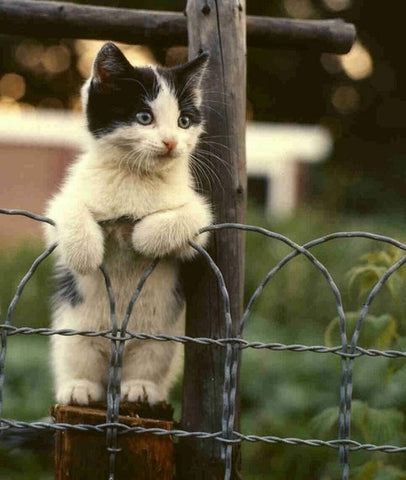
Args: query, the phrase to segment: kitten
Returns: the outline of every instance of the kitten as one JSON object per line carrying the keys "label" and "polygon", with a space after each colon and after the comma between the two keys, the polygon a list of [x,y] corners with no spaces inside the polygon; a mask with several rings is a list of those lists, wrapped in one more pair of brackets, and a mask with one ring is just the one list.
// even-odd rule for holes
{"label": "kitten", "polygon": [[[211,210],[201,195],[195,192],[189,162],[203,129],[201,84],[208,58],[207,53],[186,64],[168,69],[153,67],[134,68],[114,44],[106,43],[95,58],[92,76],[82,88],[82,97],[91,138],[88,150],[72,165],[60,190],[50,202],[47,215],[56,222],[56,227],[45,226],[47,244],[58,242],[57,283],[53,315],[53,327],[57,329],[101,330],[110,328],[109,304],[103,277],[99,267],[103,263],[109,272],[116,301],[117,319],[121,322],[132,294],[142,274],[156,256],[162,259],[146,282],[135,305],[128,327],[130,331],[178,335],[183,333],[185,308],[178,277],[178,259],[189,259],[196,253],[187,241],[192,240],[202,245],[207,241],[206,234],[198,235],[198,230],[212,222]],[[111,341],[103,337],[65,336],[54,335],[52,339],[52,363],[55,377],[56,401],[61,404],[84,404],[105,399]],[[165,400],[181,365],[181,350],[179,344],[172,342],[139,341],[134,339],[126,342],[121,387],[122,399],[128,401],[147,401],[152,404]]]}

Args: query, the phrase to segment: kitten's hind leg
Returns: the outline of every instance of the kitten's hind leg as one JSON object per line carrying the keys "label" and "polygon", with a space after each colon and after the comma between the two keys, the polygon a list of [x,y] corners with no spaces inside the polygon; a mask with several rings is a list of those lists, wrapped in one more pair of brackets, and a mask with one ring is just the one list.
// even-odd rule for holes
{"label": "kitten's hind leg", "polygon": [[104,339],[96,339],[76,336],[72,337],[65,337],[56,335],[52,340],[52,349],[53,365],[55,372],[56,402],[62,404],[73,404],[86,405],[92,402],[104,400],[105,395],[105,387],[108,370],[108,341]]}
{"label": "kitten's hind leg", "polygon": [[[125,349],[121,393],[122,401],[136,402],[137,401],[146,402],[152,405],[167,400],[168,390],[173,380],[168,378],[170,372],[174,372],[173,365],[176,359],[179,347],[171,342],[161,342],[132,340]],[[171,376],[175,377],[176,371]]]}

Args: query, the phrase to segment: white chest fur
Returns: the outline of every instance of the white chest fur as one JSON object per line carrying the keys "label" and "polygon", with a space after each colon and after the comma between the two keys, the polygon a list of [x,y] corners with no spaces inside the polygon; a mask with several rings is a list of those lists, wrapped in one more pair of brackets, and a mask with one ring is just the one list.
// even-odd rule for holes
{"label": "white chest fur", "polygon": [[72,191],[72,196],[76,197],[80,196],[82,201],[90,210],[96,221],[109,219],[127,215],[138,219],[155,212],[177,208],[188,202],[195,196],[187,168],[181,164],[162,175],[149,176],[145,175],[140,176],[138,172],[134,172],[127,168],[120,168],[115,165],[101,165],[93,161],[91,154],[87,154],[78,164],[73,167],[72,173],[65,186],[68,196]]}

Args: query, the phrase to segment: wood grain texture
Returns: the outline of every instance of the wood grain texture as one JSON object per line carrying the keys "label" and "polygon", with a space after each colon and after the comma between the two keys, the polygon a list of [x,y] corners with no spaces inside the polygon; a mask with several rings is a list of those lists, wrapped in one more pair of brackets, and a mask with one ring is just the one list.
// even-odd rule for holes
{"label": "wood grain texture", "polygon": [[[246,205],[245,122],[246,112],[246,38],[245,3],[232,0],[211,1],[201,0],[189,0],[187,10],[189,25],[189,51],[191,59],[201,51],[209,51],[210,63],[204,86],[207,92],[205,96],[206,134],[204,141],[204,157],[210,168],[210,185],[205,185],[215,210],[216,222],[244,222]],[[221,430],[221,420],[223,405],[223,392],[225,349],[187,344],[185,350],[185,365],[182,425],[186,430],[212,432]],[[219,338],[226,336],[225,320],[221,295],[216,279],[204,260],[200,259],[184,269],[187,304],[187,320],[186,335]],[[235,230],[223,230],[213,235],[209,252],[223,274],[230,297],[233,326],[232,336],[237,336],[243,296],[245,233]],[[191,438],[182,440],[183,455],[178,470],[181,480],[222,479],[224,474],[224,461],[221,457],[220,443],[214,440],[200,440]],[[235,447],[235,459],[239,454],[239,448]],[[238,461],[234,461],[234,468],[238,471]],[[239,429],[238,417],[234,428]]]}
{"label": "wood grain texture", "polygon": [[[0,33],[36,37],[77,38],[119,41],[132,44],[144,44],[155,46],[187,45],[187,20],[182,13],[91,6],[60,2],[21,0],[0,0]],[[316,21],[247,16],[247,38],[248,46],[265,48],[274,47],[285,47],[343,54],[349,51],[355,39],[355,26],[339,20],[320,20]]]}
{"label": "wood grain texture", "polygon": [[[106,449],[106,433],[64,430],[57,432],[55,452],[55,480],[106,480],[109,476],[109,453]],[[119,447],[123,450],[117,454],[116,461],[115,480],[172,480],[174,467],[173,443],[170,436],[159,436],[151,434],[142,434],[130,433],[119,436]],[[51,411],[57,423],[98,425],[106,423],[106,409],[99,407],[57,406]],[[168,430],[173,429],[173,422],[169,420],[160,420],[138,417],[147,412],[133,404],[123,404],[120,410],[119,422],[131,426],[139,426],[145,428],[160,428]],[[167,411],[160,414],[168,417]]]}

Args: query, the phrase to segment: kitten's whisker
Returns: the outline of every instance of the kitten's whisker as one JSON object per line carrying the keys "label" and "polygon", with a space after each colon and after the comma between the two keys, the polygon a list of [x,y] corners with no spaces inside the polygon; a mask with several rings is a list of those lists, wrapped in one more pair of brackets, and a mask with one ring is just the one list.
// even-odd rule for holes
{"label": "kitten's whisker", "polygon": [[139,164],[143,153],[142,147],[137,145],[134,148],[134,144],[131,144],[132,148],[124,154],[120,156],[119,161],[118,167],[119,171],[123,171],[124,168],[129,168],[131,172],[134,172],[137,164]]}
{"label": "kitten's whisker", "polygon": [[[196,155],[195,156],[196,151],[192,156],[196,163],[200,168],[201,172],[204,173],[205,177],[207,180],[209,185],[211,185],[211,178],[212,176],[214,180],[217,180],[218,184],[224,192],[224,190],[223,183],[220,178],[219,176],[213,168]],[[207,175],[209,173],[211,176]]]}
{"label": "kitten's whisker", "polygon": [[230,147],[228,145],[222,144],[223,143],[203,139],[201,142],[202,146],[203,145],[207,144],[209,147],[212,145],[219,149],[224,149],[230,152],[232,151]]}
{"label": "kitten's whisker", "polygon": [[137,172],[137,176],[142,174],[142,167],[145,162],[146,156],[146,152],[140,146],[137,155],[133,164],[133,172]]}
{"label": "kitten's whisker", "polygon": [[194,177],[195,181],[196,179],[196,183],[195,187],[198,192],[202,193],[205,191],[203,183],[199,175],[199,171],[197,170],[195,166],[191,167],[193,169]]}
{"label": "kitten's whisker", "polygon": [[199,176],[198,166],[194,163],[192,158],[190,156],[189,161],[189,166],[192,174],[193,184],[197,191],[203,191],[203,186],[201,180]]}
{"label": "kitten's whisker", "polygon": [[214,104],[220,104],[218,105],[226,106],[227,104],[227,102],[219,100],[217,100],[205,99],[204,102],[205,105],[209,103]]}
{"label": "kitten's whisker", "polygon": [[209,90],[203,89],[204,94],[217,94],[225,96],[229,96],[229,94],[223,91]]}
{"label": "kitten's whisker", "polygon": [[[217,154],[212,150],[211,150],[209,145],[208,148],[209,149],[202,148],[200,145],[196,150],[202,153],[205,153],[211,155],[209,156],[213,156],[220,161],[225,161],[221,156]],[[217,146],[216,148],[218,148]]]}
{"label": "kitten's whisker", "polygon": [[[211,179],[207,174],[203,167],[200,163],[198,159],[191,155],[193,166],[195,169],[196,174],[197,172],[197,177],[200,182],[201,191],[205,189],[203,187],[204,183],[206,183],[211,188],[212,184],[212,180]],[[200,178],[200,174],[205,180],[205,182]]]}
{"label": "kitten's whisker", "polygon": [[[223,183],[220,177],[220,171],[219,169],[214,167],[214,165],[207,162],[207,158],[195,156],[195,159],[210,175],[216,178],[219,182],[219,183],[223,184]],[[231,170],[226,168],[225,167],[225,171],[228,176],[231,175]]]}
{"label": "kitten's whisker", "polygon": [[211,135],[206,135],[205,139],[206,138],[227,138],[231,136],[230,134],[216,135],[209,134]]}
{"label": "kitten's whisker", "polygon": [[215,159],[221,163],[222,165],[226,167],[228,171],[231,171],[231,168],[228,162],[222,158],[211,151],[198,148],[195,152],[195,154],[199,154],[204,158],[207,156]]}
{"label": "kitten's whisker", "polygon": [[181,97],[185,91],[190,85],[191,83],[195,81],[196,77],[196,75],[191,75],[193,76],[190,76],[179,94],[179,98],[181,98]]}
{"label": "kitten's whisker", "polygon": [[222,119],[224,119],[224,115],[219,112],[219,111],[214,108],[209,106],[210,105],[205,104],[204,108],[210,111],[211,111],[216,114]]}

